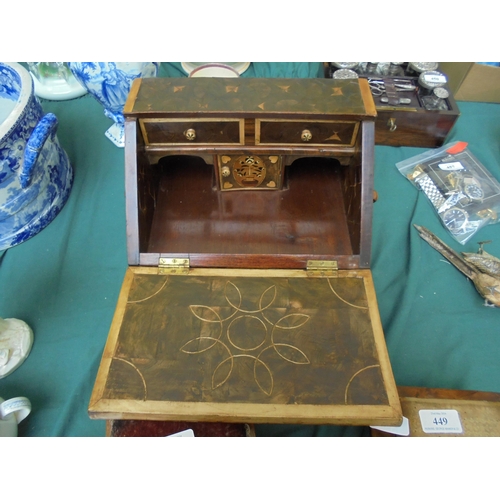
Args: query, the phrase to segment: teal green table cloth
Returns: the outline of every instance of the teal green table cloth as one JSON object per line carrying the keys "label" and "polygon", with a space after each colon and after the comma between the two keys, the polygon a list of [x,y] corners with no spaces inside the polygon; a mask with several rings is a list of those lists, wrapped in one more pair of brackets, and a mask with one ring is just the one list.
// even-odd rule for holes
{"label": "teal green table cloth", "polygon": [[[29,357],[15,372],[0,380],[0,397],[7,399],[18,396],[28,397],[32,404],[32,412],[19,426],[19,436],[105,436],[105,422],[88,418],[87,407],[127,266],[124,185],[124,152],[112,144],[103,134],[112,123],[104,116],[102,107],[90,95],[69,101],[42,101],[43,111],[55,113],[59,121],[58,137],[69,156],[75,171],[74,185],[66,206],[51,224],[33,238],[0,254],[0,317],[23,319],[34,330],[34,344]],[[500,309],[486,306],[471,282],[420,238],[413,224],[426,226],[456,250],[475,252],[479,241],[492,240],[485,249],[500,258],[500,224],[486,226],[464,246],[457,243],[443,228],[427,198],[399,173],[395,164],[422,152],[425,148],[375,146],[375,188],[379,196],[374,208],[372,251],[372,270],[380,313],[396,384],[403,385],[500,392]],[[467,141],[470,149],[496,179],[500,180],[500,104],[458,102],[461,114],[446,142]],[[362,427],[281,425],[256,425],[257,436],[369,436],[368,428]],[[321,77],[322,63],[253,63],[245,76],[284,77]],[[159,76],[182,76],[180,63],[164,63]]]}

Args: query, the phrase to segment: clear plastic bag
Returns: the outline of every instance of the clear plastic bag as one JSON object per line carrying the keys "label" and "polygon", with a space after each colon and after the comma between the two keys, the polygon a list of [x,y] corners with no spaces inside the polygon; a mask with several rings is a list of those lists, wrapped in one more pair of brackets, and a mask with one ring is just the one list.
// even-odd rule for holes
{"label": "clear plastic bag", "polygon": [[437,149],[431,150],[396,164],[398,170],[418,188],[422,190],[434,207],[443,224],[457,241],[464,244],[483,226],[498,222],[498,214],[500,210],[500,184],[473,155],[469,150],[466,142],[457,141]]}

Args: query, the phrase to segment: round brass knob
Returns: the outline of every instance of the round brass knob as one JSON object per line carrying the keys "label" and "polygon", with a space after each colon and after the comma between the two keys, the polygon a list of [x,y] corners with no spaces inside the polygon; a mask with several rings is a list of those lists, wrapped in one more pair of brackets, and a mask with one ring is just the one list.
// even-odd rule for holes
{"label": "round brass knob", "polygon": [[230,171],[229,167],[226,166],[221,169],[221,170],[223,177],[228,177],[230,175]]}
{"label": "round brass knob", "polygon": [[191,141],[195,139],[196,137],[196,133],[194,129],[191,128],[184,131],[184,135],[186,138],[186,139]]}
{"label": "round brass knob", "polygon": [[311,140],[312,138],[312,134],[309,130],[305,129],[306,130],[303,130],[301,135],[301,139],[303,142],[307,142]]}

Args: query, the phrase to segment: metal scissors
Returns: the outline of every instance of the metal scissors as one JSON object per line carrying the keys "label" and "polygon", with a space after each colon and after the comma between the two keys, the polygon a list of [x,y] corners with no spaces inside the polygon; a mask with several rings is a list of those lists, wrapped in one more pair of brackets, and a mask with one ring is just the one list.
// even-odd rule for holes
{"label": "metal scissors", "polygon": [[[376,96],[380,96],[386,93],[386,83],[382,80],[372,79],[368,79],[369,86],[373,95]],[[399,80],[406,83],[396,83],[396,79],[391,85],[395,91],[399,92],[404,91],[414,91],[417,87],[410,82],[412,81],[404,80]]]}
{"label": "metal scissors", "polygon": [[380,96],[384,94],[385,92],[385,85],[383,80],[368,79],[369,86],[371,90],[373,96]]}

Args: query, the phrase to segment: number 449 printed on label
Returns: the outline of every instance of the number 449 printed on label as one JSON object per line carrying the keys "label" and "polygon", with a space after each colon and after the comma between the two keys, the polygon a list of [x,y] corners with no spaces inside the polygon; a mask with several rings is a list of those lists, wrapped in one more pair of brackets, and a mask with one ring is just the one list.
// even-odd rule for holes
{"label": "number 449 printed on label", "polygon": [[449,409],[445,410],[419,410],[419,415],[423,431],[426,433],[437,433],[441,434],[446,433],[451,433],[456,434],[463,433],[463,431],[459,415],[456,410]]}

